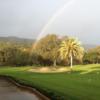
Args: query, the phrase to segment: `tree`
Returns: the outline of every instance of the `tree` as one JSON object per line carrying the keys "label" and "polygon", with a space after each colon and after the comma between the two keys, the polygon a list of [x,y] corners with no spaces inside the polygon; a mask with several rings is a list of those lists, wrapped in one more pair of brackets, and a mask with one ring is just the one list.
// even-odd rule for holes
{"label": "tree", "polygon": [[93,48],[88,50],[85,54],[83,58],[83,61],[85,64],[90,63],[94,63],[92,64],[96,63],[100,63],[100,46]]}
{"label": "tree", "polygon": [[38,41],[37,44],[36,44],[34,49],[37,53],[39,55],[42,57],[43,57],[43,59],[47,60],[48,62],[48,60],[52,61],[54,66],[56,66],[56,64],[58,57],[58,51],[60,43],[60,40],[57,38],[59,37],[53,34],[49,35],[48,35]]}
{"label": "tree", "polygon": [[79,58],[82,59],[84,53],[84,49],[81,45],[81,43],[77,40],[79,39],[73,38],[69,38],[67,39],[63,41],[62,41],[60,49],[59,48],[60,53],[60,57],[63,59],[70,59],[70,65],[72,70],[73,62],[73,57],[77,58],[78,60]]}
{"label": "tree", "polygon": [[14,44],[14,45],[9,44],[11,43],[7,44],[9,43],[5,44],[7,43],[2,43],[2,47],[0,42],[0,63],[1,67],[3,65],[8,65],[6,66],[11,65],[17,65],[15,66],[24,65],[29,65],[29,59],[30,55],[29,57],[29,52],[28,49],[30,49],[19,45]]}

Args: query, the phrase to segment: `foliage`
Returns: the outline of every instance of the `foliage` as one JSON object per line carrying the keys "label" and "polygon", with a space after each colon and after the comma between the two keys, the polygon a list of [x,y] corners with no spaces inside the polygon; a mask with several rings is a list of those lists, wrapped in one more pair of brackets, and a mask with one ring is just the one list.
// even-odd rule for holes
{"label": "foliage", "polygon": [[[0,63],[1,67],[3,65],[7,66],[12,65],[17,66],[38,65],[46,65],[50,66],[51,65],[56,66],[56,64],[59,65],[69,65],[70,63],[70,57],[72,53],[73,64],[80,64],[82,61],[84,64],[89,63],[100,63],[100,46],[97,47],[89,50],[86,53],[86,50],[83,58],[83,48],[79,46],[81,46],[81,45],[77,39],[72,38],[64,36],[65,37],[60,37],[54,34],[50,34],[52,35],[48,35],[42,38],[35,43],[33,42],[32,44],[32,40],[30,41],[24,39],[20,40],[22,39],[13,38],[15,39],[9,38],[7,41],[6,38],[0,38]],[[61,52],[59,52],[59,49],[61,45]],[[65,59],[60,59],[63,58]]]}
{"label": "foliage", "polygon": [[10,44],[2,43],[2,46],[0,46],[1,47],[0,50],[0,65],[17,65],[15,66],[23,65],[27,65],[28,63],[29,56],[29,52],[27,51],[23,51],[26,49],[24,48],[28,49],[29,48],[23,47],[19,45],[20,46],[16,45],[12,45],[12,42],[11,44],[9,43]]}
{"label": "foliage", "polygon": [[86,64],[89,63],[87,64],[92,63],[100,63],[100,47],[98,45],[98,47],[88,50],[85,54],[83,60],[84,63]]}
{"label": "foliage", "polygon": [[56,66],[56,62],[58,59],[58,52],[60,41],[56,35],[52,34],[53,35],[48,35],[45,37],[39,40],[36,45],[34,50],[35,50],[37,54],[41,56],[44,60],[48,60],[53,62],[54,64],[54,66]]}
{"label": "foliage", "polygon": [[70,59],[71,61],[71,68],[72,66],[73,58],[82,59],[84,52],[84,48],[83,48],[78,40],[74,38],[69,38],[67,39],[63,41],[62,41],[60,49],[59,48],[61,58],[64,59],[68,59],[66,60]]}

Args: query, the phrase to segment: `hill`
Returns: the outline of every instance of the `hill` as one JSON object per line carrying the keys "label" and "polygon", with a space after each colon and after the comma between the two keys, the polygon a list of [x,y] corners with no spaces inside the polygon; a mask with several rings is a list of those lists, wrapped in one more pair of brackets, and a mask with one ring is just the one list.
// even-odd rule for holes
{"label": "hill", "polygon": [[[8,37],[0,37],[0,42],[5,42],[6,43],[10,42],[11,43],[20,44],[29,45],[34,43],[35,41],[35,39],[22,38],[10,36]],[[86,50],[97,47],[97,45],[89,44],[85,44],[83,45]]]}
{"label": "hill", "polygon": [[83,46],[86,50],[94,48],[98,46],[99,45],[89,44],[84,44]]}
{"label": "hill", "polygon": [[8,36],[10,37],[0,37],[0,43],[1,41],[4,42],[11,42],[20,43],[24,43],[29,42],[27,43],[32,43],[36,40],[32,39],[29,39],[16,37]]}

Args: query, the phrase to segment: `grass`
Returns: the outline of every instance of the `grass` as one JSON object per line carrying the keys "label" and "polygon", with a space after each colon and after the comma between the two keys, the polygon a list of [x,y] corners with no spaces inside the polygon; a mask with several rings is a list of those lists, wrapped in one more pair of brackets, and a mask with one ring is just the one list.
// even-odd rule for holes
{"label": "grass", "polygon": [[82,65],[74,66],[73,71],[72,73],[63,72],[61,73],[43,73],[29,72],[28,70],[32,68],[30,67],[11,67],[5,67],[0,69],[0,75],[5,75],[10,76],[14,78],[20,82],[20,83],[28,85],[34,87],[43,93],[47,95],[54,100],[100,100],[100,64],[94,64],[90,65]]}

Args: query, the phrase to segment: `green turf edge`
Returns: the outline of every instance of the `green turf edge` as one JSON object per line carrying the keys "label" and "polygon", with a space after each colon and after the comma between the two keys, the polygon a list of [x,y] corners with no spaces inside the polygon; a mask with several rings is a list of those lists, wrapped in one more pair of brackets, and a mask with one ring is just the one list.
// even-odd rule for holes
{"label": "green turf edge", "polygon": [[[47,88],[38,86],[38,85],[33,84],[35,83],[26,83],[29,81],[22,79],[24,80],[21,80],[10,75],[6,75],[0,74],[0,78],[1,77],[9,78],[13,80],[17,83],[24,86],[34,88],[41,93],[47,97],[51,99],[49,100],[66,100],[66,99],[64,96],[63,97],[61,93]],[[74,97],[74,98],[71,96],[67,95],[68,99],[69,100],[76,100],[78,99]]]}

